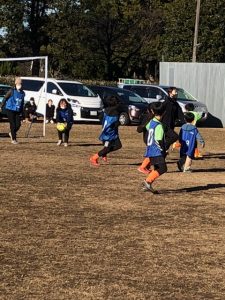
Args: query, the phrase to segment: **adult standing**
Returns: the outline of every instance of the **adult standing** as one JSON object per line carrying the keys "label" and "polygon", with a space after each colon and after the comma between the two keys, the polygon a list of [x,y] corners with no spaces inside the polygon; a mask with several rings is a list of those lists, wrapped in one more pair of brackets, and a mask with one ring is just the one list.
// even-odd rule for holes
{"label": "adult standing", "polygon": [[22,81],[20,77],[16,77],[15,80],[15,87],[9,90],[5,96],[2,104],[2,108],[4,106],[10,125],[10,130],[9,135],[11,139],[11,143],[14,144],[18,144],[17,137],[17,133],[21,125],[21,114],[23,110],[24,100],[25,94],[23,90],[22,89]]}
{"label": "adult standing", "polygon": [[182,110],[177,101],[177,89],[174,87],[170,87],[168,90],[168,96],[166,100],[164,102],[165,108],[165,112],[162,117],[161,121],[165,126],[166,124],[165,132],[166,146],[166,150],[168,150],[170,146],[171,145],[178,140],[178,135],[174,130],[176,123],[176,121],[180,121],[183,125],[185,123],[184,116]]}

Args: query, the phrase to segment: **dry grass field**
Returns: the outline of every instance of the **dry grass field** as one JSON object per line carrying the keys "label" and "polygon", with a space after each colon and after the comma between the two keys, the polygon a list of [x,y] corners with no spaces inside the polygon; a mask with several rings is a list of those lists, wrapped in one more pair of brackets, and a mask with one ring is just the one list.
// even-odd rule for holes
{"label": "dry grass field", "polygon": [[70,147],[56,146],[57,134],[54,124],[46,126],[46,138],[40,137],[42,130],[42,124],[34,124],[32,128],[30,138],[24,138],[27,128],[24,124],[19,133],[20,144],[12,145],[7,137],[8,123],[0,123],[0,165],[1,231],[0,248],[1,254],[0,299],[18,300],[23,299],[59,300],[64,299],[180,299],[184,300],[201,299],[225,299],[225,129],[199,129],[206,140],[205,156],[203,160],[196,160],[193,164],[194,172],[190,174],[178,172],[176,166],[178,152],[171,152],[168,157],[168,173],[163,175],[154,185],[161,193],[157,195],[142,191],[141,185],[146,176],[136,171],[142,159],[145,147],[142,141],[142,135],[138,134],[134,126],[120,128],[120,132],[123,149],[110,155],[109,164],[103,164],[98,168],[89,166],[89,157],[101,148],[98,138],[100,125],[75,124],[72,130]]}

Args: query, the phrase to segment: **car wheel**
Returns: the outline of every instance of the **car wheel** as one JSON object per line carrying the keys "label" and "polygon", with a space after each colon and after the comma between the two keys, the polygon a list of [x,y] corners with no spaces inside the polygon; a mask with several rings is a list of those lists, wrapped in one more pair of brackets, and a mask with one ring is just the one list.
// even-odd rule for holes
{"label": "car wheel", "polygon": [[124,112],[120,114],[119,121],[122,126],[128,125],[130,122],[130,121],[129,117],[127,113]]}

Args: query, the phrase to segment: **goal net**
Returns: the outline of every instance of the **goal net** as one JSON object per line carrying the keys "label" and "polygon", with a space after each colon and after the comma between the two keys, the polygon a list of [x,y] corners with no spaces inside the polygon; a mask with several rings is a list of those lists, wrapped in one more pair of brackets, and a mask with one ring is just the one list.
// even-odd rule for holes
{"label": "goal net", "polygon": [[[45,136],[46,132],[46,113],[47,93],[47,89],[48,69],[48,57],[46,56],[39,56],[35,57],[30,57],[10,58],[0,58],[0,62],[27,62],[31,61],[32,62],[35,60],[39,60],[42,62],[44,62],[44,89],[43,87],[44,94],[42,95],[36,99],[35,100],[37,106],[37,110],[43,115],[43,136]],[[29,101],[30,100],[26,98],[26,94],[25,96],[25,101]],[[31,129],[31,126],[29,126],[28,130],[29,130]],[[21,77],[23,77],[23,74],[21,74]],[[27,133],[27,137],[29,133],[29,131]],[[12,74],[7,74],[10,75]]]}

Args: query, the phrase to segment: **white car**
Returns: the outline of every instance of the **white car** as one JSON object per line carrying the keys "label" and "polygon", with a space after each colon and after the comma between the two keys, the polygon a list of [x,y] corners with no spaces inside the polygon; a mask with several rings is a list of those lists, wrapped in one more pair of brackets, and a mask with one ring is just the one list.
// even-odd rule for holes
{"label": "white car", "polygon": [[99,121],[99,114],[102,112],[103,106],[101,98],[97,95],[96,95],[87,87],[80,82],[74,81],[58,80],[51,78],[47,78],[47,98],[46,100],[45,82],[45,78],[33,77],[22,77],[22,87],[25,93],[25,101],[29,101],[30,97],[34,97],[37,108],[37,113],[43,115],[45,114],[47,100],[52,99],[54,106],[55,104],[56,109],[61,98],[65,98],[71,105],[73,112],[74,116],[74,120],[81,121]]}
{"label": "white car", "polygon": [[[136,93],[146,100],[149,103],[159,101],[164,101],[168,95],[167,91],[171,87],[169,86],[158,85],[142,84],[119,84],[119,86],[125,89],[132,91]],[[208,110],[206,105],[195,98],[192,95],[182,88],[176,87],[178,93],[177,97],[177,101],[179,104],[183,112],[186,112],[185,107],[186,103],[192,103],[194,106],[194,111],[201,113],[202,117],[201,120],[206,120],[208,115]]]}

